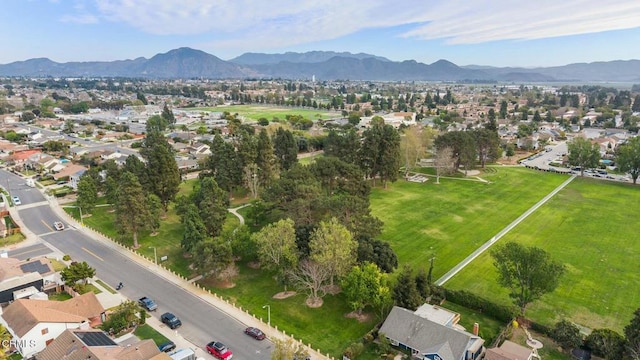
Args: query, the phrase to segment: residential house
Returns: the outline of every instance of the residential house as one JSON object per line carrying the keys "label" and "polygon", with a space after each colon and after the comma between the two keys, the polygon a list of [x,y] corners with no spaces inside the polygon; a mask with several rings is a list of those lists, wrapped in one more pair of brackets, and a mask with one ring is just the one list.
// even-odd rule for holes
{"label": "residential house", "polygon": [[61,128],[64,124],[64,122],[58,119],[37,119],[35,123],[38,126],[49,129],[57,128]]}
{"label": "residential house", "polygon": [[59,160],[52,156],[48,154],[42,153],[37,153],[30,156],[24,165],[34,170],[47,172],[51,171],[53,172],[62,170],[65,167],[59,163]]}
{"label": "residential house", "polygon": [[84,360],[88,359],[103,360],[171,360],[170,356],[160,351],[153,340],[149,339],[140,341],[126,346],[115,343],[107,334],[100,330],[94,329],[68,329],[63,332],[50,344],[36,356],[36,360]]}
{"label": "residential house", "polygon": [[195,155],[193,156],[204,155],[210,155],[211,153],[210,146],[206,144],[195,142],[197,143],[193,143],[190,147],[190,154]]}
{"label": "residential house", "polygon": [[0,257],[0,303],[6,303],[15,299],[15,293],[20,290],[32,287],[39,291],[46,288],[56,286],[60,281],[59,276],[54,270],[50,260],[45,257],[37,257],[27,260],[21,260],[13,258],[4,257]]}
{"label": "residential house", "polygon": [[181,173],[185,173],[191,171],[197,170],[199,168],[199,164],[198,160],[194,159],[178,159],[180,160],[176,160],[178,167],[178,168]]}
{"label": "residential house", "polygon": [[[484,353],[484,340],[478,336],[460,329],[456,322],[455,316],[448,315],[441,309],[429,311],[424,309],[415,312],[395,306],[392,310],[381,327],[379,332],[388,338],[391,344],[410,351],[414,358],[428,360],[469,360],[480,359]],[[441,310],[444,315],[434,316]]]}
{"label": "residential house", "polygon": [[86,330],[101,323],[101,317],[104,313],[104,309],[92,291],[65,301],[21,299],[16,300],[4,308],[0,321],[5,325],[16,341],[18,350],[24,358],[30,358],[41,351],[67,329],[81,329]]}
{"label": "residential house", "polygon": [[16,151],[28,150],[28,145],[19,145],[12,142],[10,142],[6,140],[0,140],[0,157],[7,157],[12,153]]}
{"label": "residential house", "polygon": [[178,153],[186,153],[189,151],[190,147],[190,146],[185,143],[179,142],[172,142],[170,144],[174,150]]}
{"label": "residential house", "polygon": [[28,134],[28,139],[33,141],[40,140],[42,139],[44,135],[39,131],[32,131],[32,132]]}
{"label": "residential house", "polygon": [[113,159],[115,160],[123,156],[123,154],[116,150],[106,150],[101,153],[100,158],[104,161],[111,159]]}
{"label": "residential house", "polygon": [[77,189],[77,187],[80,177],[87,171],[86,167],[80,165],[68,163],[66,167],[59,172],[54,174],[53,177],[56,181],[61,180],[59,179],[69,178],[69,186],[73,188],[73,189]]}
{"label": "residential house", "polygon": [[29,158],[29,157],[33,155],[41,152],[40,150],[32,149],[33,150],[14,151],[14,153],[9,157],[9,161],[15,165],[21,166],[25,164]]}
{"label": "residential house", "polygon": [[535,350],[520,345],[512,342],[507,339],[500,347],[496,348],[491,348],[486,350],[485,360],[531,360],[534,358],[539,358]]}

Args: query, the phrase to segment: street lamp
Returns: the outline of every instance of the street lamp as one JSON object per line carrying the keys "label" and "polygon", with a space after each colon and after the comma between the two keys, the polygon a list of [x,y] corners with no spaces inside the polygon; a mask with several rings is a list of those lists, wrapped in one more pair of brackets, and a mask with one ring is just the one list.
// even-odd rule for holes
{"label": "street lamp", "polygon": [[270,305],[265,305],[261,308],[265,309],[263,308],[267,308],[268,312],[268,326],[270,326]]}
{"label": "street lamp", "polygon": [[66,206],[64,207],[75,208],[79,209],[80,217],[80,221],[82,226],[84,226],[82,212],[81,207],[77,206]]}
{"label": "street lamp", "polygon": [[153,248],[154,252],[154,261],[156,265],[158,264],[157,259],[157,248],[155,247],[151,247],[149,248]]}

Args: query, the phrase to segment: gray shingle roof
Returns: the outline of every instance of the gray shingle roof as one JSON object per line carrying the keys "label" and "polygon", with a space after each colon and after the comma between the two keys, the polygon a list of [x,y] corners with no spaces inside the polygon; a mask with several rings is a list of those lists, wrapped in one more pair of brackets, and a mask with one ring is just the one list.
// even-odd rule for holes
{"label": "gray shingle roof", "polygon": [[484,340],[472,334],[436,323],[415,314],[411,311],[400,307],[395,306],[386,319],[380,330],[387,338],[398,342],[422,353],[436,353],[445,360],[459,360],[464,359],[465,353],[469,348],[473,353],[483,345]]}

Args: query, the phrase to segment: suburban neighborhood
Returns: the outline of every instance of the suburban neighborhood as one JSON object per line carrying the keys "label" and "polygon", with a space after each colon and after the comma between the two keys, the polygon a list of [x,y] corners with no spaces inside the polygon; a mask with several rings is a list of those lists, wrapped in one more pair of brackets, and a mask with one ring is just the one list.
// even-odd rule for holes
{"label": "suburban neighborhood", "polygon": [[[640,170],[640,159],[636,153],[640,98],[639,92],[594,86],[564,86],[323,81],[219,81],[3,78],[0,121],[3,200],[0,233],[5,240],[0,258],[0,322],[11,340],[4,353],[26,359],[179,359],[249,357],[264,359],[334,358],[371,359],[380,357],[465,360],[568,359],[581,353],[615,359],[622,350],[596,346],[601,329],[577,316],[541,318],[535,305],[542,294],[551,297],[567,267],[542,250],[537,277],[545,283],[531,299],[512,296],[514,304],[447,285],[490,256],[498,263],[510,263],[508,233],[575,182],[633,190]],[[380,212],[380,197],[391,196],[388,188],[417,193],[442,183],[476,187],[499,183],[507,178],[535,183],[525,202],[530,211],[507,212],[509,222],[490,229],[483,245],[459,245],[460,255],[433,250],[442,234],[419,229],[414,242],[425,241],[421,266],[412,267],[404,249],[411,237],[395,241],[386,228],[393,213]],[[347,308],[348,336],[329,343],[305,330],[316,318],[282,314],[287,308],[306,313],[320,308],[342,318]],[[233,292],[252,287],[252,280],[276,295]],[[348,249],[343,254],[323,255],[323,246]],[[210,333],[207,325],[223,318],[227,324]],[[298,302],[282,307],[290,296]],[[261,297],[256,303],[241,297]],[[283,255],[272,255],[276,245]],[[176,89],[181,95],[163,95]]]}

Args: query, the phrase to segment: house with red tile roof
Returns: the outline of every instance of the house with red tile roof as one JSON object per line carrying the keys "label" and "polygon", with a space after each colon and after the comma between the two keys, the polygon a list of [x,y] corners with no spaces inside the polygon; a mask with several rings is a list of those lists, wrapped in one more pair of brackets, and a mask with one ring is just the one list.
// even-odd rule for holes
{"label": "house with red tile roof", "polygon": [[41,153],[41,151],[36,149],[32,149],[30,150],[16,151],[11,155],[10,155],[8,161],[16,165],[21,165],[25,163],[29,158],[31,156],[38,153]]}

